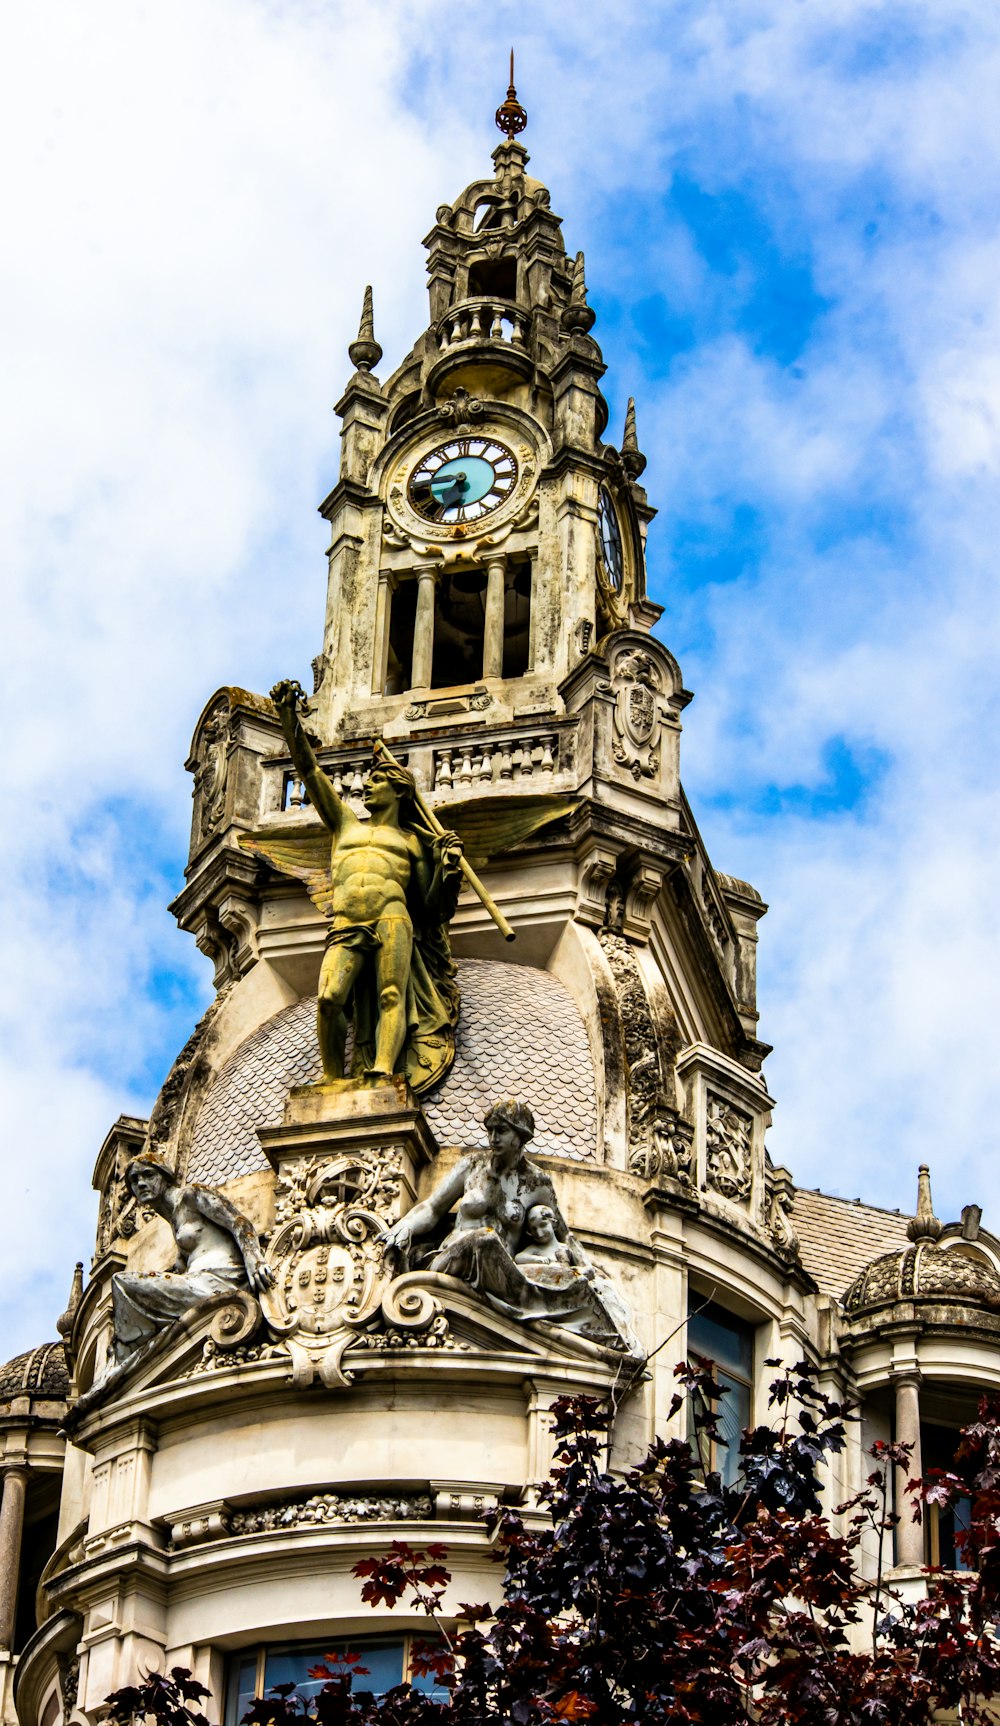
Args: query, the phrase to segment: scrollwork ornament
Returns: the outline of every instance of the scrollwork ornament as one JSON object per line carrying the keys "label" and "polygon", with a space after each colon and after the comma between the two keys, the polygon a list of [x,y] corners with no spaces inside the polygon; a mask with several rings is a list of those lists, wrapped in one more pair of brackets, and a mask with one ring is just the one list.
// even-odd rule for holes
{"label": "scrollwork ornament", "polygon": [[629,1165],[632,1172],[648,1179],[666,1177],[686,1185],[690,1184],[692,1173],[693,1149],[693,1128],[672,1110],[657,1116],[650,1125],[648,1141],[633,1148],[630,1154]]}
{"label": "scrollwork ornament", "polygon": [[438,410],[441,418],[447,423],[458,429],[470,426],[472,422],[482,419],[487,411],[487,405],[479,397],[474,397],[461,386],[456,389],[451,398],[442,404]]}
{"label": "scrollwork ornament", "polygon": [[782,1257],[795,1258],[798,1251],[798,1239],[791,1221],[793,1191],[790,1179],[780,1181],[776,1180],[769,1195],[766,1222],[766,1229],[776,1250]]}

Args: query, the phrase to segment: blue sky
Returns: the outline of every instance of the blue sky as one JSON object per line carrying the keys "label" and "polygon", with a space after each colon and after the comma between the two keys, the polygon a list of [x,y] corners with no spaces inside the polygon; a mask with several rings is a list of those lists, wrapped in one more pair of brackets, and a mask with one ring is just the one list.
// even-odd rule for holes
{"label": "blue sky", "polygon": [[385,374],[426,322],[422,240],[438,204],[487,169],[513,39],[533,170],[550,186],[570,250],[584,249],[614,428],[635,394],[651,499],[650,586],[666,608],[660,629],[696,693],[683,736],[684,780],[717,867],[754,880],[772,907],[760,934],[761,1033],[776,1046],[766,1071],[777,1102],[771,1149],[803,1181],[894,1206],[913,1203],[917,1162],[930,1161],[941,1215],[975,1199],[1000,1231],[993,1013],[999,957],[993,905],[1000,822],[996,755],[1000,440],[1000,15],[991,0],[704,0],[673,4],[492,5],[189,0],[147,10],[116,0],[86,14],[64,0],[44,0],[11,23],[10,55],[19,75],[0,122],[17,173],[4,233],[2,495],[7,605],[4,681],[17,729],[2,764],[7,868],[0,1061],[8,1136],[0,1326],[7,1355],[52,1333],[76,1257],[88,1257],[94,1221],[89,1175],[103,1135],[120,1110],[143,1112],[210,990],[208,966],[164,910],[182,880],[190,806],[184,757],[204,699],[227,680],[258,688],[305,669],[319,644],[325,581],[319,503],[337,471],[336,401],[365,282],[373,282]]}

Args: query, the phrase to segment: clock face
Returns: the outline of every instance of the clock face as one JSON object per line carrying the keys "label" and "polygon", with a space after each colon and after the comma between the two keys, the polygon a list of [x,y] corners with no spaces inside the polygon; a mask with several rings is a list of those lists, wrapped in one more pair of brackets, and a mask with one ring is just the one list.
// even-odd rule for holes
{"label": "clock face", "polygon": [[601,554],[606,579],[612,591],[616,594],[621,592],[624,575],[624,559],[621,533],[613,501],[606,487],[602,485],[599,494],[599,512],[598,529]]}
{"label": "clock face", "polygon": [[513,492],[519,476],[515,455],[503,444],[485,437],[472,435],[454,439],[433,449],[421,457],[409,478],[407,493],[409,505],[426,520],[454,526],[477,521],[499,507]]}

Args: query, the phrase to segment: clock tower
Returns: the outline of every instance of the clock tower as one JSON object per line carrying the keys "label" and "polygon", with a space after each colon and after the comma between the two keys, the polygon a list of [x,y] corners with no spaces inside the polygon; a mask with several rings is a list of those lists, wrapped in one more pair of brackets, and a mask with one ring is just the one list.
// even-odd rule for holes
{"label": "clock tower", "polygon": [[547,189],[527,174],[528,154],[512,137],[494,151],[495,175],[468,187],[452,205],[441,205],[427,241],[431,322],[384,385],[372,373],[380,358],[368,295],[358,340],[350,350],[357,369],[337,406],[343,422],[341,476],[322,509],[331,526],[329,598],[316,713],[330,740],[365,726],[397,732],[418,719],[565,715],[564,682],[595,648],[624,627],[646,632],[659,613],[645,598],[644,541],[652,514],[639,481],[645,463],[636,443],[634,409],[629,410],[623,449],[604,441],[609,413],[599,387],[604,368],[586,296],[583,255],[568,256]]}

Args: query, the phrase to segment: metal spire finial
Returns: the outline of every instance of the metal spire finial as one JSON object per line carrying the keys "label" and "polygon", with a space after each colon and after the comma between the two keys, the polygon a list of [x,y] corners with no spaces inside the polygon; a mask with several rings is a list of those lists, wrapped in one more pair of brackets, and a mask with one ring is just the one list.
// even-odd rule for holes
{"label": "metal spire finial", "polygon": [[510,80],[505,101],[498,109],[495,116],[496,125],[505,135],[509,141],[513,141],[516,136],[524,130],[527,124],[527,113],[518,100],[514,80],[514,51],[512,46],[510,53]]}
{"label": "metal spire finial", "polygon": [[357,339],[348,346],[348,354],[351,361],[359,371],[370,372],[382,357],[383,351],[374,336],[373,301],[372,286],[367,285],[364,292],[363,306]]}

